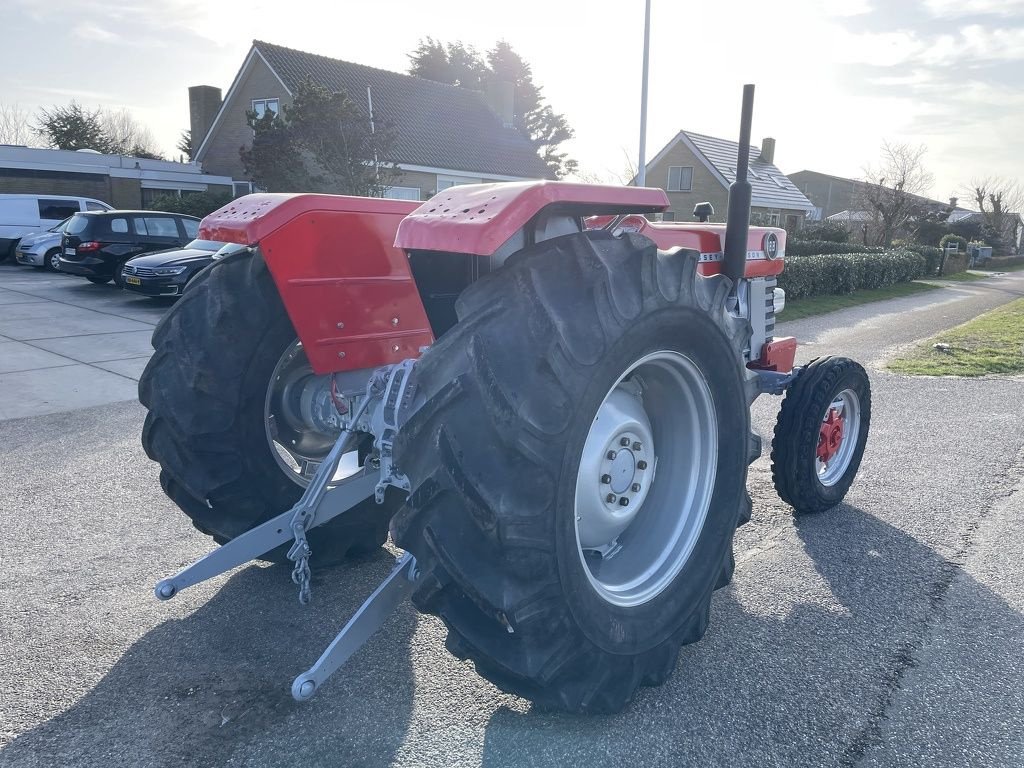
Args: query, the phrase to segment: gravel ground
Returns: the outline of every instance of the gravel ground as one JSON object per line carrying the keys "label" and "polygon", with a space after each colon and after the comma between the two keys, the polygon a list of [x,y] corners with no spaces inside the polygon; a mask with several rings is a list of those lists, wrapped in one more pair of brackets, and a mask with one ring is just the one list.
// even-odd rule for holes
{"label": "gravel ground", "polygon": [[[1024,576],[1019,571],[1019,542],[1024,531],[1021,471],[1024,466],[1024,380],[905,379],[879,370],[885,359],[903,346],[1024,293],[1024,275],[848,310],[779,327],[806,342],[800,355],[847,354],[869,366],[874,390],[873,428],[860,475],[845,504],[823,515],[796,520],[774,494],[766,458],[751,467],[754,520],[736,535],[737,577],[715,597],[711,627],[704,640],[683,650],[676,673],[662,688],[644,689],[624,714],[608,717],[579,717],[535,711],[528,702],[500,693],[443,649],[444,627],[405,604],[309,705],[292,702],[290,679],[309,665],[391,566],[387,553],[315,574],[313,605],[300,608],[286,568],[251,565],[189,590],[167,604],[152,599],[152,584],[210,548],[159,490],[156,470],[138,445],[143,409],[129,402],[0,423],[0,514],[5,522],[0,589],[0,766],[489,765],[1023,765],[1022,725]],[[779,401],[763,398],[754,409],[755,426],[768,438]]]}

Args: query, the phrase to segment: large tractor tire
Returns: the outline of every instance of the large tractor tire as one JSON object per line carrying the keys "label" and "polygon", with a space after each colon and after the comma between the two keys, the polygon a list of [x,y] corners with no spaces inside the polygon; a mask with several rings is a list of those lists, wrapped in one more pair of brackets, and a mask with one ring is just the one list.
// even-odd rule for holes
{"label": "large tractor tire", "polygon": [[[152,340],[155,351],[139,382],[140,401],[148,408],[142,439],[147,455],[161,465],[160,482],[165,492],[201,530],[222,544],[286,510],[298,500],[312,470],[302,473],[299,462],[323,457],[333,444],[333,438],[291,427],[278,411],[281,397],[274,382],[312,373],[262,256],[243,253],[228,257],[201,271],[156,327]],[[314,565],[333,565],[349,554],[361,554],[377,549],[386,539],[389,519],[397,505],[391,497],[382,506],[369,499],[308,534]],[[287,548],[278,548],[267,558],[282,561]]]}
{"label": "large tractor tire", "polygon": [[785,395],[776,424],[771,455],[773,482],[781,499],[792,506],[797,514],[819,513],[837,505],[844,499],[858,471],[866,444],[871,418],[870,382],[864,368],[858,363],[845,357],[823,357],[814,360],[802,369]]}
{"label": "large tractor tire", "polygon": [[627,705],[640,685],[659,685],[674,671],[680,646],[700,640],[708,625],[712,592],[732,577],[732,538],[741,516],[750,514],[745,482],[751,444],[746,380],[740,353],[750,325],[731,319],[724,309],[729,280],[696,276],[697,252],[660,253],[648,238],[599,231],[559,237],[530,248],[466,290],[457,303],[458,324],[425,353],[417,368],[418,406],[399,433],[394,453],[413,490],[391,525],[396,544],[414,553],[422,575],[412,599],[419,610],[440,616],[448,628],[447,647],[500,688],[547,706],[573,711],[614,712]]}

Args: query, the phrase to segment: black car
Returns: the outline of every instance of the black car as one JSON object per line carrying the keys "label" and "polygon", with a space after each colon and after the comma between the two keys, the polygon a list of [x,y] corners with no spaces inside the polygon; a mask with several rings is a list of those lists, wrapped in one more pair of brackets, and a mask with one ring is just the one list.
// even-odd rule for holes
{"label": "black car", "polygon": [[121,269],[129,259],[150,252],[181,247],[198,236],[199,219],[185,215],[153,211],[110,211],[106,212],[88,212],[74,214],[64,231],[59,262],[60,271],[83,276],[95,283],[105,283],[112,279],[121,286]]}
{"label": "black car", "polygon": [[214,261],[214,256],[225,244],[220,242],[197,239],[187,244],[184,248],[167,250],[140,256],[129,260],[122,269],[121,278],[122,288],[153,297],[180,295],[187,283],[201,270]]}

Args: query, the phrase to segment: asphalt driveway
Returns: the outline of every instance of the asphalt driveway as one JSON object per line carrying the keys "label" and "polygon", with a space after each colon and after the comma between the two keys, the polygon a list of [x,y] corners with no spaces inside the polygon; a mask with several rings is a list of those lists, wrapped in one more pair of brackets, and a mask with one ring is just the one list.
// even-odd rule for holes
{"label": "asphalt driveway", "polygon": [[[1018,564],[1024,525],[1024,380],[911,379],[886,373],[880,366],[896,349],[1024,293],[1023,275],[975,283],[779,326],[804,341],[802,359],[828,353],[855,356],[868,366],[875,395],[872,434],[858,480],[844,505],[820,516],[795,520],[773,491],[766,457],[751,467],[754,520],[736,534],[736,580],[717,594],[707,637],[682,652],[676,674],[661,688],[645,689],[624,713],[609,717],[577,717],[535,710],[528,702],[502,694],[444,651],[444,626],[404,605],[310,704],[294,704],[287,687],[311,663],[391,565],[387,554],[314,574],[314,603],[300,607],[286,569],[252,564],[185,592],[167,604],[154,601],[151,585],[211,547],[160,492],[156,471],[138,445],[144,410],[131,400],[0,421],[0,519],[6,521],[0,594],[0,766],[527,765],[1024,765],[1024,578]],[[754,409],[755,426],[769,439],[779,402],[763,398]],[[3,272],[0,289],[48,301],[48,287],[12,288]],[[13,338],[21,327],[1,321],[0,335],[35,348],[40,338]],[[122,320],[152,324],[156,317],[127,316],[125,306],[108,312]],[[72,357],[71,365],[104,369]]]}

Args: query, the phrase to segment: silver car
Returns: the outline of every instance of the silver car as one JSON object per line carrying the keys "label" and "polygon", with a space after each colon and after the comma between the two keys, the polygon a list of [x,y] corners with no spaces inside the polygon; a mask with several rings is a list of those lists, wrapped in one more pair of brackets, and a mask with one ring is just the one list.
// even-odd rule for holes
{"label": "silver car", "polygon": [[19,264],[34,266],[49,271],[58,271],[62,235],[64,228],[70,220],[70,217],[44,232],[23,237],[18,244],[15,252],[16,260]]}

